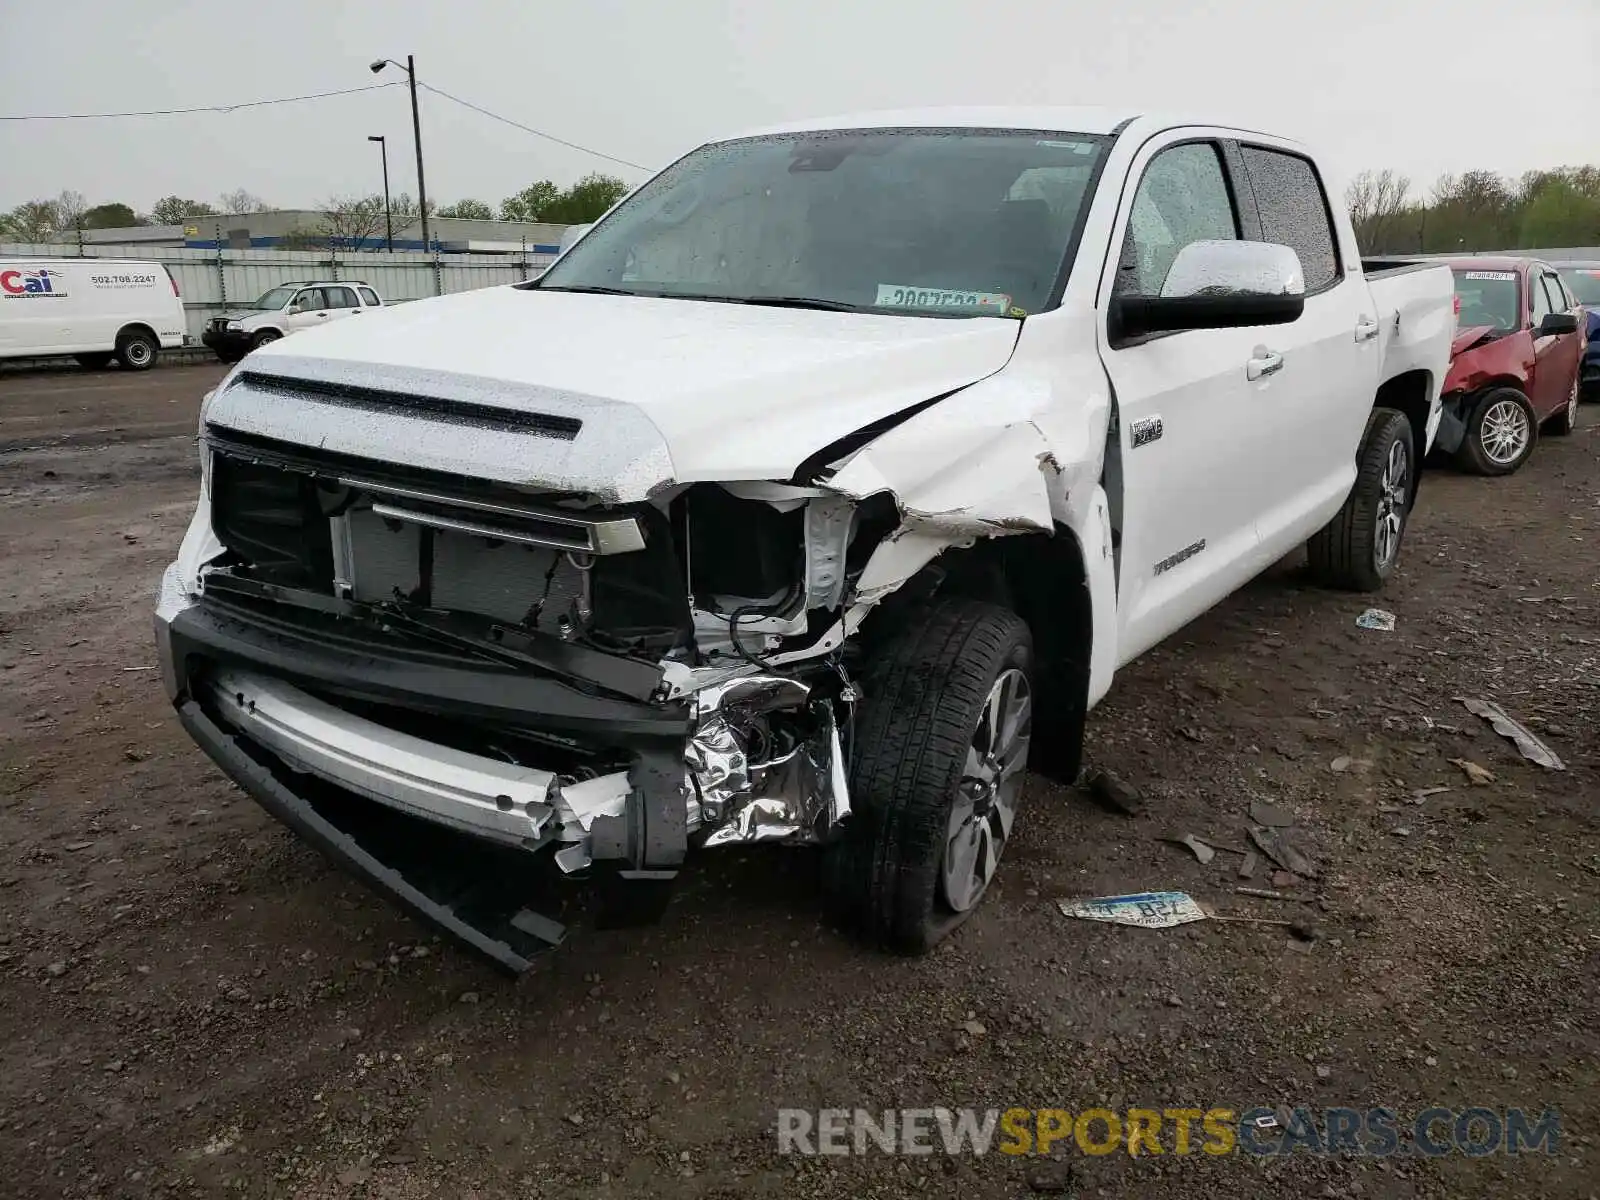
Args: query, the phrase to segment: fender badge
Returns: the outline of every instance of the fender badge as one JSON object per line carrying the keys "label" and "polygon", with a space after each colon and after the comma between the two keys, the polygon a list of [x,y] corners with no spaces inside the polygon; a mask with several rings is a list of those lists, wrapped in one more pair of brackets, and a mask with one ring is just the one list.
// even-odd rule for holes
{"label": "fender badge", "polygon": [[1130,427],[1131,447],[1136,449],[1160,439],[1164,432],[1162,419],[1158,416],[1139,419],[1133,422]]}

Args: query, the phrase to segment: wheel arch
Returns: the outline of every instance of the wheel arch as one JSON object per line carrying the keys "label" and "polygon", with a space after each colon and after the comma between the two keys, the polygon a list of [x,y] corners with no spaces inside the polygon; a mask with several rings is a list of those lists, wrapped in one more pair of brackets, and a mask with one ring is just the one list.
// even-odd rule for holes
{"label": "wheel arch", "polygon": [[125,324],[118,329],[114,339],[114,343],[120,343],[125,337],[135,334],[146,334],[160,349],[160,339],[154,328],[145,322],[133,321]]}
{"label": "wheel arch", "polygon": [[927,564],[870,614],[861,629],[868,644],[900,627],[910,610],[939,596],[957,595],[1010,607],[1026,622],[1033,638],[1037,694],[1041,716],[1053,736],[1035,740],[1029,766],[1064,783],[1076,778],[1081,765],[1084,724],[1090,699],[1090,677],[1094,651],[1095,609],[1086,556],[1077,532],[1058,522],[1053,530],[982,539],[967,547],[951,547]]}

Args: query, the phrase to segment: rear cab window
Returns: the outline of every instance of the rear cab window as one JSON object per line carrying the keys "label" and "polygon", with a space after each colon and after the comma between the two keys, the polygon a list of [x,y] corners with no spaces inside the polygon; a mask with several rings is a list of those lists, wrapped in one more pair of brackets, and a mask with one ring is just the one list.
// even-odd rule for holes
{"label": "rear cab window", "polygon": [[1328,198],[1312,161],[1291,152],[1244,144],[1240,148],[1250,186],[1255,198],[1265,241],[1289,246],[1297,252],[1303,269],[1306,293],[1310,295],[1333,287],[1343,276]]}

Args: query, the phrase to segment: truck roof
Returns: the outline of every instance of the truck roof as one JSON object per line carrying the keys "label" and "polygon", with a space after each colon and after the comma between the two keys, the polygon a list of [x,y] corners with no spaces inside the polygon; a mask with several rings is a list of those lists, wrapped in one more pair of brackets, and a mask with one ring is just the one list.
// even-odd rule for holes
{"label": "truck roof", "polygon": [[1143,114],[1133,110],[1077,106],[955,106],[860,112],[830,117],[806,119],[745,131],[735,137],[842,129],[899,127],[1009,129],[1035,129],[1092,134],[1107,134]]}

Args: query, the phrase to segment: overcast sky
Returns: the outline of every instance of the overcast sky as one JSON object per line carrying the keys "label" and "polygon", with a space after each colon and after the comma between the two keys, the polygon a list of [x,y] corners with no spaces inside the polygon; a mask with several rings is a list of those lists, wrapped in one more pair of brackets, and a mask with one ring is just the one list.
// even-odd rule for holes
{"label": "overcast sky", "polygon": [[[1502,0],[680,0],[426,0],[265,0],[249,4],[152,0],[0,0],[0,115],[155,109],[236,102],[373,84],[370,60],[416,54],[419,78],[521,123],[653,168],[709,137],[787,118],[870,108],[963,103],[1105,104],[1244,121],[1310,141],[1346,176],[1366,166],[1395,166],[1421,182],[1480,165],[1505,172],[1600,160],[1600,0],[1510,4]],[[94,203],[120,199],[142,210],[166,193],[211,200],[241,186],[282,207],[310,207],[328,196],[379,190],[378,152],[366,135],[388,135],[393,189],[416,191],[407,95],[400,88],[224,114],[71,121],[0,121],[0,208],[73,188]],[[643,173],[563,148],[423,92],[422,119],[429,196],[443,204],[468,195],[493,202],[543,176],[565,184],[591,170],[613,171],[636,183]]]}

